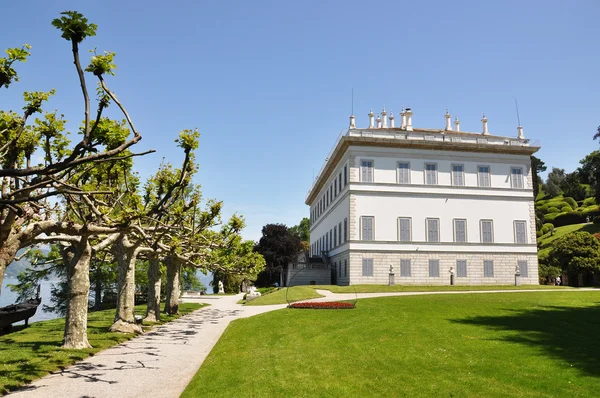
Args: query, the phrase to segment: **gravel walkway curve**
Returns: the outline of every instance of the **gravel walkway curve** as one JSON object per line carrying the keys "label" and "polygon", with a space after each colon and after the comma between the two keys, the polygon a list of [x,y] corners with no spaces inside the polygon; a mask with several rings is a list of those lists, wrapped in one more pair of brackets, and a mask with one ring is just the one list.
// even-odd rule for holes
{"label": "gravel walkway curve", "polygon": [[30,397],[59,398],[94,398],[159,397],[164,398],[179,397],[231,321],[287,307],[284,305],[258,306],[245,307],[235,303],[243,298],[243,294],[232,296],[224,296],[184,300],[211,304],[210,305],[169,323],[158,326],[145,334],[103,351],[61,371],[56,372],[44,377],[9,395],[11,398]]}

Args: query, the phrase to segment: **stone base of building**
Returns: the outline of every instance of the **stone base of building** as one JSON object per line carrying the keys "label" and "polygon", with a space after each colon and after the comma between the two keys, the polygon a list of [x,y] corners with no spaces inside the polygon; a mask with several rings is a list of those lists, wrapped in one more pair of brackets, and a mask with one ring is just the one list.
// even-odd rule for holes
{"label": "stone base of building", "polygon": [[[516,268],[519,261],[527,261],[527,267],[526,272],[521,272],[520,281],[522,285],[539,284],[537,254],[499,253],[474,253],[470,252],[444,253],[410,252],[368,252],[346,251],[335,256],[330,259],[331,266],[337,271],[336,285],[361,284],[378,284],[387,285],[389,281],[390,266],[392,266],[396,285],[450,285],[450,267],[454,268],[454,285],[514,285]],[[372,275],[363,275],[363,259],[373,259]],[[439,260],[439,276],[430,276],[429,260]],[[401,274],[400,264],[403,259],[411,260],[410,269],[410,276]],[[484,264],[486,260],[493,261],[493,276],[484,275]],[[466,260],[466,276],[458,275],[457,260]]]}

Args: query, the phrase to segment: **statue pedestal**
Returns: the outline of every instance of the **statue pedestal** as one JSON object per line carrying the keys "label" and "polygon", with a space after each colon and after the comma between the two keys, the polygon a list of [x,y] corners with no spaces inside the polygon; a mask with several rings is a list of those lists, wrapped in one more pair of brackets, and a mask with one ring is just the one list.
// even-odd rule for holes
{"label": "statue pedestal", "polygon": [[515,286],[521,286],[521,276],[519,275],[515,275]]}
{"label": "statue pedestal", "polygon": [[389,281],[388,285],[391,286],[395,285],[395,275],[394,273],[390,273],[389,276]]}

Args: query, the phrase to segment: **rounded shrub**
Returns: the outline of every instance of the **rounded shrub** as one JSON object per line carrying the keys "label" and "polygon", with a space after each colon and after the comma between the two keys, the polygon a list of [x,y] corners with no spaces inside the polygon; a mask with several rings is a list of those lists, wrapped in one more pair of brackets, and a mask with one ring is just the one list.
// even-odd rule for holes
{"label": "rounded shrub", "polygon": [[543,219],[544,223],[553,223],[555,218],[562,213],[548,213],[544,215]]}
{"label": "rounded shrub", "polygon": [[543,235],[543,234],[542,230],[537,230],[536,233],[536,237],[539,238]]}
{"label": "rounded shrub", "polygon": [[585,218],[581,212],[575,211],[570,211],[572,212],[560,213],[554,217],[553,223],[555,227],[559,227],[567,225],[583,223],[585,222]]}
{"label": "rounded shrub", "polygon": [[567,203],[571,208],[573,210],[577,208],[577,203],[574,198],[570,197],[567,197],[563,198],[563,201]]}
{"label": "rounded shrub", "polygon": [[559,208],[552,206],[547,209],[547,213],[558,213],[560,212]]}
{"label": "rounded shrub", "polygon": [[569,212],[573,210],[570,206],[565,206],[561,208],[561,212]]}
{"label": "rounded shrub", "polygon": [[544,223],[541,229],[542,234],[545,234],[549,232],[554,229],[554,225],[551,223]]}
{"label": "rounded shrub", "polygon": [[595,198],[591,197],[589,198],[584,199],[583,204],[583,205],[587,207],[588,206],[596,205],[596,201]]}

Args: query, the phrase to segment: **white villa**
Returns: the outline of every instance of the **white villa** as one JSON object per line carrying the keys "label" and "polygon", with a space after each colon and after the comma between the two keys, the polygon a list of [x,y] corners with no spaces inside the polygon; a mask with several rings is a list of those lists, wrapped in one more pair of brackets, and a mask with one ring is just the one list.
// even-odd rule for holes
{"label": "white villa", "polygon": [[354,115],[350,116],[350,127],[338,140],[306,197],[306,204],[310,206],[310,259],[321,258],[331,269],[331,283],[343,285],[354,284],[388,284],[392,272],[396,284],[449,284],[452,273],[456,284],[514,284],[517,269],[523,284],[538,284],[538,271],[535,220],[530,156],[539,149],[524,138],[522,126],[517,127],[517,138],[489,134],[486,115],[482,119],[482,132],[461,132],[458,117],[453,123],[447,110],[445,130],[417,128],[412,125],[413,112],[409,107],[401,113],[400,126],[396,126],[393,115],[388,116],[385,109],[377,117],[370,111],[368,128],[356,128]]}

